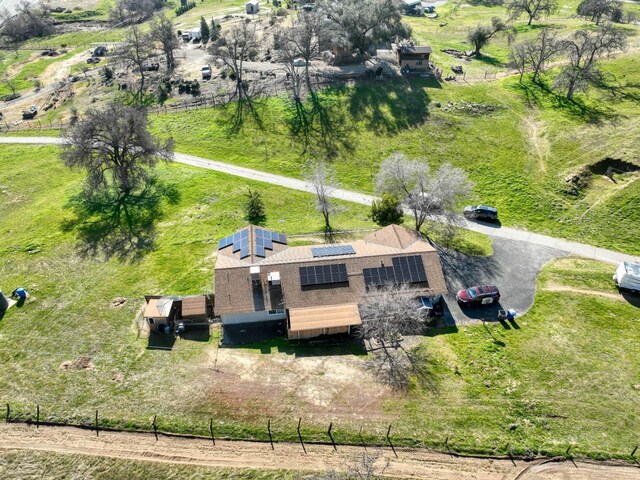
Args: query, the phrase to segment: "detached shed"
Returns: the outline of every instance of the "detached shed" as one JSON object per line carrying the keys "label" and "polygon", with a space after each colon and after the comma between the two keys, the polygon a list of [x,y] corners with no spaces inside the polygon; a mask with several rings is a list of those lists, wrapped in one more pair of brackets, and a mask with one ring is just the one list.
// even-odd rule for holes
{"label": "detached shed", "polygon": [[260,8],[259,4],[259,0],[249,0],[246,4],[246,13],[249,14],[255,14],[259,13]]}
{"label": "detached shed", "polygon": [[306,339],[324,335],[331,335],[344,333],[347,334],[351,333],[351,328],[362,323],[357,304],[353,304],[328,305],[313,307],[293,308],[289,310],[288,321],[288,339]]}
{"label": "detached shed", "polygon": [[202,324],[208,324],[209,312],[207,304],[207,297],[204,295],[194,295],[190,296],[182,297],[181,321],[185,324],[193,325]]}
{"label": "detached shed", "polygon": [[149,299],[145,309],[144,316],[145,321],[149,324],[150,330],[154,332],[161,332],[166,333],[172,329],[178,304],[173,298],[165,297],[161,298],[153,298]]}

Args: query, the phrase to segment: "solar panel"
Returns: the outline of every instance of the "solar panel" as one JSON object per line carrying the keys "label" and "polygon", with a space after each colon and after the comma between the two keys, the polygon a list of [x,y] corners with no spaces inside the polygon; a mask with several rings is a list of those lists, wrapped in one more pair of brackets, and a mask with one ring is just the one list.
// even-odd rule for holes
{"label": "solar panel", "polygon": [[427,278],[422,259],[418,254],[413,256],[399,257],[392,257],[393,266],[384,267],[368,268],[363,269],[364,280],[367,287],[375,287],[389,285],[396,285],[405,283],[409,284],[426,282]]}
{"label": "solar panel", "polygon": [[331,265],[324,265],[304,267],[299,267],[301,286],[305,286],[329,284],[342,283],[348,282],[348,277],[346,268],[346,264],[335,264]]}
{"label": "solar panel", "polygon": [[355,254],[355,251],[351,245],[334,245],[336,246],[317,247],[313,247],[311,250],[314,258],[330,256],[346,255],[351,254]]}

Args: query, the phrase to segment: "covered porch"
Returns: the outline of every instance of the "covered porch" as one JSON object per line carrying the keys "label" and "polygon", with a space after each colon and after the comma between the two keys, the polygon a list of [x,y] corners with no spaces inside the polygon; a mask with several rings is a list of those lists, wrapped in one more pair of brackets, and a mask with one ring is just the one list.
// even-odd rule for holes
{"label": "covered porch", "polygon": [[362,321],[360,315],[357,304],[353,303],[349,304],[331,305],[316,307],[310,307],[292,308],[288,310],[287,323],[288,339],[293,340],[308,339],[324,335],[347,334],[351,333],[352,327],[361,325]]}

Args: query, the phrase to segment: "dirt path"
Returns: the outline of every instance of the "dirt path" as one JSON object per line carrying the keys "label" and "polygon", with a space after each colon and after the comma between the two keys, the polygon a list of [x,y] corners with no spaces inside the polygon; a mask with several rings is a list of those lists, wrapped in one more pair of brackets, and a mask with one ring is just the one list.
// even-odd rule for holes
{"label": "dirt path", "polygon": [[[274,450],[266,443],[231,441],[217,441],[214,448],[210,441],[160,436],[157,442],[152,434],[141,434],[118,432],[101,432],[98,438],[94,432],[70,427],[52,427],[44,426],[39,429],[23,425],[3,424],[0,428],[0,451],[24,450],[97,456],[101,457],[217,467],[268,469],[285,469],[299,471],[347,470],[363,453],[363,448],[350,446],[339,446],[337,451],[326,445],[306,445],[308,454],[304,454],[299,444],[276,443]],[[390,462],[383,474],[398,478],[427,478],[435,480],[463,480],[467,479],[488,480],[532,479],[539,480],[581,480],[640,479],[640,469],[632,466],[561,462],[545,463],[538,461],[533,462],[457,457],[415,449],[398,449],[398,458],[388,449],[369,449],[368,454],[377,456],[380,465]]]}

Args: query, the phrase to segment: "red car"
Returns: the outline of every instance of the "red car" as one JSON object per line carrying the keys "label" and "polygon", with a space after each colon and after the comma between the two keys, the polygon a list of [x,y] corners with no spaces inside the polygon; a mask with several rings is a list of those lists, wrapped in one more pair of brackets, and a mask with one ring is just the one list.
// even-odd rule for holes
{"label": "red car", "polygon": [[500,298],[500,292],[496,286],[488,286],[476,286],[461,290],[456,294],[456,299],[460,306],[484,305],[496,303]]}

